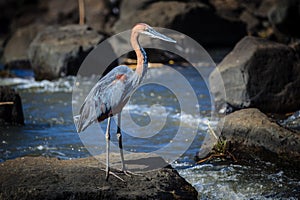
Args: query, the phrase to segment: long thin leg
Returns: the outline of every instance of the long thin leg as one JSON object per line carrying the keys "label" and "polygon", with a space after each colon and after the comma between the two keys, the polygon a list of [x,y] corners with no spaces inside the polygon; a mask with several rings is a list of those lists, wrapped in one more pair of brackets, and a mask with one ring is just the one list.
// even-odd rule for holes
{"label": "long thin leg", "polygon": [[126,169],[124,161],[123,149],[122,140],[121,127],[120,129],[121,125],[121,115],[119,112],[118,116],[118,120],[117,135],[119,145],[120,153],[120,154],[122,166],[122,171],[125,172],[126,172]]}
{"label": "long thin leg", "polygon": [[117,178],[122,181],[123,181],[125,180],[119,177],[119,176],[114,173],[110,171],[109,159],[110,147],[110,129],[111,117],[108,118],[106,133],[106,170],[105,168],[106,176],[106,181],[108,180],[109,176],[109,174],[111,174]]}
{"label": "long thin leg", "polygon": [[109,158],[110,142],[110,129],[111,117],[108,117],[107,127],[106,132],[106,180],[108,180],[110,167],[109,166]]}

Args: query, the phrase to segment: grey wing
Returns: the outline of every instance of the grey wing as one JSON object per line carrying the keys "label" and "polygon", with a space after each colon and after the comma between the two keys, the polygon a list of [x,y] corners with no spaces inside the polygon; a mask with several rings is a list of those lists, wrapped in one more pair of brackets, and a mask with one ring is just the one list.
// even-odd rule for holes
{"label": "grey wing", "polygon": [[79,115],[75,116],[74,119],[77,131],[78,132],[84,131],[88,126],[96,121],[102,121],[107,118],[111,114],[113,114],[112,110],[122,104],[122,98],[124,98],[125,86],[124,84],[120,84],[120,82],[115,82],[117,74],[127,74],[127,76],[132,76],[133,71],[125,66],[120,66],[115,68],[111,71],[105,76],[97,82],[95,86],[90,91],[80,109]]}
{"label": "grey wing", "polygon": [[85,130],[89,125],[93,123],[97,120],[96,107],[96,102],[93,96],[95,94],[97,87],[93,87],[93,88],[88,95],[85,100],[81,107],[78,115],[74,117],[74,121],[76,126],[77,132],[81,132]]}
{"label": "grey wing", "polygon": [[81,132],[85,130],[88,126],[96,121],[97,121],[97,117],[99,114],[99,110],[97,114],[97,106],[102,104],[102,102],[98,102],[99,100],[101,101],[101,92],[105,91],[105,90],[110,83],[114,81],[112,76],[105,76],[97,82],[94,86],[90,91],[85,100],[81,106],[79,113],[79,114],[74,117],[75,127],[76,125],[77,132]]}

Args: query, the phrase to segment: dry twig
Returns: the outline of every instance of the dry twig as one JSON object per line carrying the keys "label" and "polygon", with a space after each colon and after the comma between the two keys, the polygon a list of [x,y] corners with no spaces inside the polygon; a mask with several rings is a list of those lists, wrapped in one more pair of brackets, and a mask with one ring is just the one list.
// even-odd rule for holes
{"label": "dry twig", "polygon": [[0,106],[3,105],[13,105],[15,103],[13,102],[0,102]]}
{"label": "dry twig", "polygon": [[85,7],[84,0],[78,0],[79,10],[79,25],[84,25],[85,23]]}

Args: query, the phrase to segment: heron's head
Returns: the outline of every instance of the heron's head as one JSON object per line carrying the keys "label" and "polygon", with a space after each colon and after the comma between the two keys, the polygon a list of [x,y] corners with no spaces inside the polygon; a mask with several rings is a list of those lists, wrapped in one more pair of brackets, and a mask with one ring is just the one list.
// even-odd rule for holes
{"label": "heron's head", "polygon": [[151,37],[154,38],[160,39],[168,42],[176,43],[176,41],[175,40],[164,35],[156,31],[150,26],[144,23],[140,23],[136,25],[134,25],[136,26],[132,29],[140,33]]}

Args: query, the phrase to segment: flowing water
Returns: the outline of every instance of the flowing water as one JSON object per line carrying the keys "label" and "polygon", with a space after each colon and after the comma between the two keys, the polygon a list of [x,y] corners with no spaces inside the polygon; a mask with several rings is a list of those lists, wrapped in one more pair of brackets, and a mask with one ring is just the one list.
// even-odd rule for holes
{"label": "flowing water", "polygon": [[[170,143],[181,125],[187,135],[195,133],[186,152],[175,160],[172,164],[184,178],[194,186],[199,192],[199,199],[298,199],[300,195],[300,181],[299,174],[295,174],[292,170],[279,168],[271,163],[255,160],[253,164],[240,165],[219,163],[195,165],[194,157],[198,151],[207,132],[207,123],[216,124],[210,117],[212,108],[209,92],[203,79],[196,76],[193,68],[184,68],[178,67],[177,71],[184,75],[194,90],[198,104],[194,105],[196,110],[201,110],[196,116],[189,113],[179,112],[182,107],[178,98],[179,94],[165,87],[154,83],[145,85],[138,89],[124,110],[129,112],[134,123],[142,127],[152,123],[160,127],[151,126],[150,134],[153,129],[160,130],[156,135],[134,135],[129,132],[141,133],[143,129],[136,131],[136,127],[129,125],[124,132],[124,149],[129,152],[153,152]],[[0,127],[0,162],[18,157],[27,155],[57,157],[61,159],[71,159],[91,156],[76,130],[73,121],[72,106],[78,100],[72,96],[72,88],[76,81],[76,77],[68,77],[53,81],[43,81],[39,82],[26,78],[2,79],[0,84],[13,86],[20,94],[22,98],[26,126],[8,126]],[[181,93],[188,98],[187,92],[168,79],[169,70],[162,68],[148,70],[150,75],[163,79],[179,89]],[[122,121],[122,126],[132,122],[126,116]],[[183,149],[174,146],[173,150],[175,154]],[[105,130],[106,124],[105,122],[100,125],[101,130]],[[90,80],[86,79],[84,83],[88,84]],[[181,140],[186,140],[184,135]],[[162,128],[160,122],[164,122]],[[113,130],[116,125],[113,123]]]}

